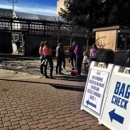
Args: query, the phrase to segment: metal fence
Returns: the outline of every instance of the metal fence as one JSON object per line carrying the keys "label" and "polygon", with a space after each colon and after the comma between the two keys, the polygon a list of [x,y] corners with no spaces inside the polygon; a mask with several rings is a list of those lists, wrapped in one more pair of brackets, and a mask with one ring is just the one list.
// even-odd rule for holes
{"label": "metal fence", "polygon": [[81,36],[79,37],[85,36],[84,32],[81,32],[81,28],[78,32],[75,28],[75,31],[73,27],[73,30],[69,23],[60,21],[52,21],[40,20],[26,19],[20,18],[4,17],[0,17],[0,31],[17,32],[21,32],[25,34],[25,35],[46,36],[60,37],[64,37],[68,36],[68,37],[72,36],[72,32],[74,37],[78,37]]}

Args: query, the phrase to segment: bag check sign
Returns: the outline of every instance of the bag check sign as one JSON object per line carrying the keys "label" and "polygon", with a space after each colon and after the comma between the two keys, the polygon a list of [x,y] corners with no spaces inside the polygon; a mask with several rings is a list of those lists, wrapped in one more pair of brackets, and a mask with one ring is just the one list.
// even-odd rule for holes
{"label": "bag check sign", "polygon": [[[121,67],[116,65],[113,71],[109,85],[109,91],[107,96],[106,103],[104,108],[103,113],[101,117],[101,124],[103,124],[107,126],[109,128],[113,130],[130,130],[130,120],[129,116],[130,110],[130,84],[129,80],[130,74],[127,74],[125,70],[123,74],[122,70],[121,72]],[[129,68],[124,69],[128,71],[130,70],[130,68]]]}
{"label": "bag check sign", "polygon": [[129,93],[130,87],[130,85],[126,85],[125,83],[122,83],[118,81],[117,80],[114,91],[114,95],[112,97],[111,103],[112,103],[124,109],[127,109],[128,100],[130,96],[130,91]]}

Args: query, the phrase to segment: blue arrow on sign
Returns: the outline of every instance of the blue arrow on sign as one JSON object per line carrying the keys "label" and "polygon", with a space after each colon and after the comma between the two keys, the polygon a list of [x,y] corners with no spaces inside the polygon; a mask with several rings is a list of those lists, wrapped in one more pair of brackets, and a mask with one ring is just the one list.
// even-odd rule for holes
{"label": "blue arrow on sign", "polygon": [[91,102],[88,100],[86,101],[87,105],[91,105],[92,107],[96,108],[96,105]]}
{"label": "blue arrow on sign", "polygon": [[113,109],[113,110],[109,112],[109,114],[111,121],[111,123],[113,119],[122,124],[123,124],[124,120],[124,117],[121,116],[115,113],[115,109]]}

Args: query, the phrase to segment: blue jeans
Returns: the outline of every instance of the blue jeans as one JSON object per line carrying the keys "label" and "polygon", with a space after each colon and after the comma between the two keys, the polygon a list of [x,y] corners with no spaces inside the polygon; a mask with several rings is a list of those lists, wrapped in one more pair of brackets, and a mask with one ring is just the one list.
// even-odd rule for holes
{"label": "blue jeans", "polygon": [[50,76],[52,76],[53,70],[53,64],[52,57],[50,56],[45,56],[45,60],[47,61],[44,67],[44,72],[46,77],[47,75],[47,66],[49,62],[50,70]]}

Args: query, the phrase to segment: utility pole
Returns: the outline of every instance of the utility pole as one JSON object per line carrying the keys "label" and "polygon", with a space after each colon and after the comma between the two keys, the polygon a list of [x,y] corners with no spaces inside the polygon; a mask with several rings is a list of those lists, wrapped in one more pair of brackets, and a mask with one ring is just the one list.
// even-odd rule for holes
{"label": "utility pole", "polygon": [[87,31],[85,36],[86,38],[86,51],[90,50],[89,49],[89,32]]}
{"label": "utility pole", "polygon": [[14,3],[18,3],[20,1],[18,0],[8,0],[8,2],[12,3],[12,7],[13,13],[12,17],[14,17]]}

